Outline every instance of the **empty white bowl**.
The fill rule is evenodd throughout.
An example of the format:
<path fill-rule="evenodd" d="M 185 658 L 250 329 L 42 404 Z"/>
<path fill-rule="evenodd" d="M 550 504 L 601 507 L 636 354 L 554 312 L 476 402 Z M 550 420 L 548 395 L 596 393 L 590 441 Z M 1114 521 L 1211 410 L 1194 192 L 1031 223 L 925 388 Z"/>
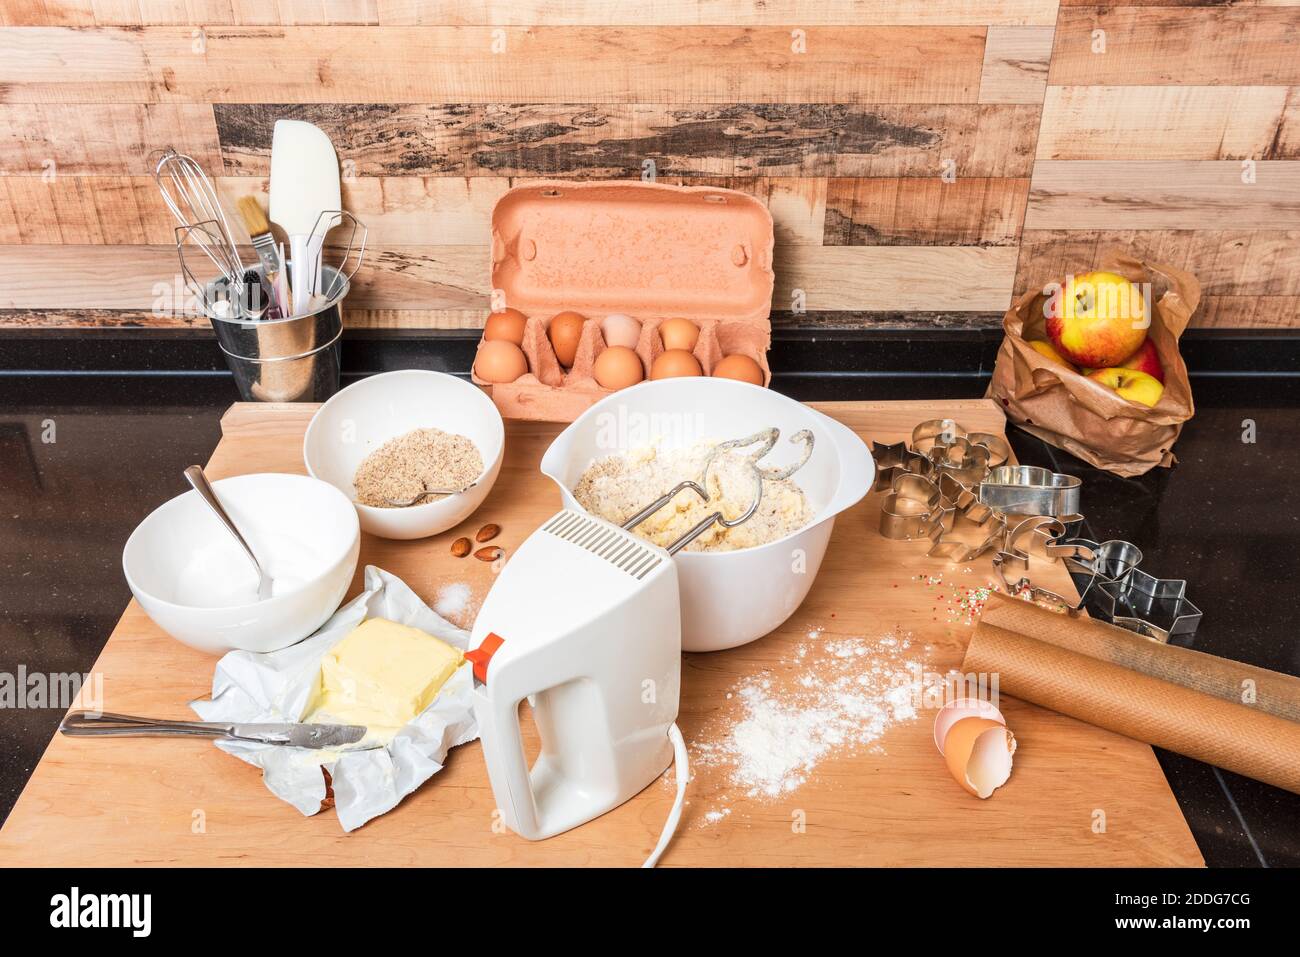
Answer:
<path fill-rule="evenodd" d="M 173 638 L 200 650 L 218 655 L 237 649 L 264 653 L 286 647 L 312 634 L 335 611 L 345 595 L 357 566 L 360 546 L 359 523 L 351 502 L 333 486 L 306 476 L 268 473 L 227 478 L 213 483 L 216 495 L 274 581 L 271 598 L 258 602 L 258 576 L 240 548 L 196 492 L 190 490 L 155 509 L 132 533 L 123 551 L 123 569 L 131 591 L 146 613 Z"/>
<path fill-rule="evenodd" d="M 340 489 L 355 506 L 363 530 L 389 539 L 418 539 L 443 532 L 467 518 L 483 502 L 499 474 L 504 452 L 504 424 L 497 409 L 488 396 L 471 383 L 447 374 L 422 370 L 402 370 L 367 377 L 338 392 L 321 407 L 310 423 L 304 439 L 304 461 L 310 474 Z M 378 508 L 357 503 L 353 480 L 359 463 L 371 452 L 388 441 L 418 428 L 434 428 L 468 437 L 479 450 L 485 468 L 474 487 L 457 495 L 402 508 Z"/>

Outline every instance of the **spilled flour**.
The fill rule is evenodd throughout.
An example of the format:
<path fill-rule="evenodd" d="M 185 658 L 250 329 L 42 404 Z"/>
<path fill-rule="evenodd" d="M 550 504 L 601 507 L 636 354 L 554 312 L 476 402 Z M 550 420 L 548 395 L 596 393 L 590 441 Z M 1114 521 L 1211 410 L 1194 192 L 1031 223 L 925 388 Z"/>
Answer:
<path fill-rule="evenodd" d="M 917 719 L 922 680 L 943 680 L 940 675 L 927 679 L 922 659 L 912 652 L 912 640 L 906 635 L 886 634 L 873 639 L 855 637 L 823 639 L 821 629 L 815 629 L 782 660 L 780 669 L 741 679 L 726 697 L 738 699 L 739 707 L 728 708 L 729 716 L 709 727 L 691 746 L 692 767 L 719 769 L 728 788 L 754 799 L 771 799 L 796 790 L 806 782 L 822 762 L 834 756 L 883 750 L 878 742 L 893 725 Z M 706 811 L 703 824 L 715 824 L 727 816 L 728 808 Z"/>

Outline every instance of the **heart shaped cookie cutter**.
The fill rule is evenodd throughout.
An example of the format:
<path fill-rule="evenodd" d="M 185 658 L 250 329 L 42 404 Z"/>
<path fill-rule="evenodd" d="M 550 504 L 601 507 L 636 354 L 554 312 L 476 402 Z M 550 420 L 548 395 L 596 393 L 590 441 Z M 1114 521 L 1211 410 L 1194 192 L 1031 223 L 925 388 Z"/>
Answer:
<path fill-rule="evenodd" d="M 897 474 L 881 506 L 880 531 L 884 538 L 907 541 L 929 538 L 934 525 L 941 524 L 946 510 L 939 486 L 926 476 L 909 472 L 902 472 Z"/>
<path fill-rule="evenodd" d="M 1078 519 L 1082 481 L 1077 477 L 1034 466 L 1014 465 L 1004 465 L 990 469 L 979 485 L 978 493 L 981 501 L 1004 512 L 1019 515 L 1043 515 L 1061 518 L 1068 523 Z"/>

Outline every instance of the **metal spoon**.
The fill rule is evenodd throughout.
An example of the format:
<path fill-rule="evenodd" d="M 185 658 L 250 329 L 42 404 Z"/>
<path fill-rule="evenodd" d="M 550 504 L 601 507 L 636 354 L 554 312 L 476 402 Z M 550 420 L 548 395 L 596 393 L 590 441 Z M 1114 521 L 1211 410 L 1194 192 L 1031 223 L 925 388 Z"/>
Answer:
<path fill-rule="evenodd" d="M 477 480 L 462 488 L 455 490 L 436 490 L 426 489 L 411 499 L 405 501 L 386 498 L 384 500 L 386 504 L 392 507 L 409 507 L 419 502 L 426 497 L 437 495 L 453 495 L 460 494 L 476 486 Z"/>
<path fill-rule="evenodd" d="M 258 600 L 261 601 L 271 597 L 273 584 L 272 578 L 262 567 L 248 544 L 221 504 L 214 491 L 201 466 L 195 464 L 184 471 L 184 476 L 190 484 L 234 538 L 256 570 L 259 577 Z"/>

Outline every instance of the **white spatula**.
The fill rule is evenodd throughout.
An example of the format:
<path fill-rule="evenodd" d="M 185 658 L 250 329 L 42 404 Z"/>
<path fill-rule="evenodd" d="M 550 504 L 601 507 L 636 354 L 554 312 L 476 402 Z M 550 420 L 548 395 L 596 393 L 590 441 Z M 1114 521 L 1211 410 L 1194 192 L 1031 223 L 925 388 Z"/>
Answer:
<path fill-rule="evenodd" d="M 283 229 L 290 241 L 293 311 L 295 315 L 305 312 L 319 278 L 319 258 L 324 240 L 324 231 L 319 229 L 316 241 L 308 242 L 322 211 L 342 209 L 337 155 L 328 136 L 316 126 L 305 121 L 276 120 L 273 137 L 271 164 L 269 218 Z"/>

